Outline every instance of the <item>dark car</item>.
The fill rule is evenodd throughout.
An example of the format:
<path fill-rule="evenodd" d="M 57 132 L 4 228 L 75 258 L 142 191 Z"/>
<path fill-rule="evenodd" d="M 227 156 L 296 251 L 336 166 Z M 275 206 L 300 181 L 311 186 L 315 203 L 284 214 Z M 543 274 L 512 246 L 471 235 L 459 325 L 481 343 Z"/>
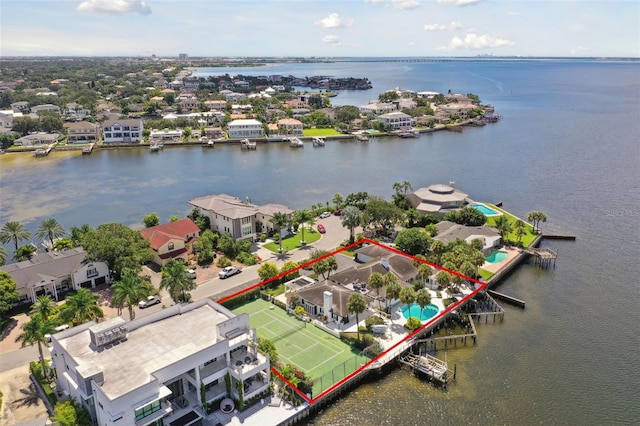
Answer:
<path fill-rule="evenodd" d="M 342 209 L 338 209 L 333 212 L 333 214 L 336 216 L 341 216 L 343 214 L 343 210 Z"/>

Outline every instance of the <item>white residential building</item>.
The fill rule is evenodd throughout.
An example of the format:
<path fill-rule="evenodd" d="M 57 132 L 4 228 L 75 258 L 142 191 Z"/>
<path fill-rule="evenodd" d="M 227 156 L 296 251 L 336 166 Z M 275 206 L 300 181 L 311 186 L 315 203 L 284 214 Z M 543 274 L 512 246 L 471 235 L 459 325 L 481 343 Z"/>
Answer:
<path fill-rule="evenodd" d="M 104 143 L 135 143 L 141 140 L 144 127 L 141 119 L 114 119 L 103 122 L 103 137 Z"/>
<path fill-rule="evenodd" d="M 56 371 L 57 389 L 80 403 L 89 410 L 96 424 L 102 426 L 191 424 L 203 418 L 203 404 L 230 398 L 236 401 L 236 407 L 241 398 L 245 401 L 268 392 L 270 384 L 270 361 L 268 356 L 257 352 L 257 338 L 255 329 L 251 331 L 248 314 L 237 315 L 213 301 L 207 299 L 184 305 L 175 305 L 150 315 L 126 323 L 119 317 L 97 324 L 93 322 L 74 327 L 52 336 L 52 362 Z"/>
<path fill-rule="evenodd" d="M 387 125 L 391 125 L 394 129 L 398 129 L 411 128 L 415 123 L 415 119 L 409 115 L 401 112 L 394 112 L 380 115 L 375 119 Z"/>
<path fill-rule="evenodd" d="M 263 126 L 261 122 L 255 119 L 241 119 L 237 120 L 234 120 L 227 124 L 229 138 L 253 138 L 260 137 L 264 136 L 264 130 Z"/>
<path fill-rule="evenodd" d="M 397 106 L 392 103 L 374 102 L 359 107 L 360 112 L 364 114 L 368 114 L 370 113 L 376 115 L 389 113 L 397 110 Z"/>

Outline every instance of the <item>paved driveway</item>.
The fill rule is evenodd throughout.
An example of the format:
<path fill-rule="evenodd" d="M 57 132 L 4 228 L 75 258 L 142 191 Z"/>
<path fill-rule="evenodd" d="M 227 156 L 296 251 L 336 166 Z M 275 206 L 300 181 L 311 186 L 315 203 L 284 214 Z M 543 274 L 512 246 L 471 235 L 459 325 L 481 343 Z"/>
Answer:
<path fill-rule="evenodd" d="M 23 366 L 0 373 L 0 389 L 3 394 L 3 402 L 0 417 L 0 424 L 7 425 L 13 425 L 22 422 L 48 416 L 47 410 L 41 400 L 36 387 L 31 381 L 29 377 L 28 366 Z"/>

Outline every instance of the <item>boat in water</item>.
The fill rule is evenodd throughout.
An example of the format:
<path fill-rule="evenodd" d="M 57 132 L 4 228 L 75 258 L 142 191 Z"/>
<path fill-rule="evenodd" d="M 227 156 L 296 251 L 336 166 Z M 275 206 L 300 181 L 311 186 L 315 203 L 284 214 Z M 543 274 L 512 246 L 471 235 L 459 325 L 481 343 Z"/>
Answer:
<path fill-rule="evenodd" d="M 322 137 L 313 137 L 312 141 L 314 146 L 325 146 L 325 139 Z"/>
<path fill-rule="evenodd" d="M 365 134 L 356 134 L 355 136 L 356 140 L 365 142 L 368 141 L 369 141 L 369 136 Z"/>
<path fill-rule="evenodd" d="M 255 141 L 251 141 L 248 139 L 242 139 L 241 142 L 241 149 L 246 150 L 256 150 L 257 148 L 257 144 Z"/>
<path fill-rule="evenodd" d="M 289 139 L 289 143 L 292 148 L 302 148 L 304 147 L 304 143 L 298 138 L 296 137 L 292 137 Z"/>
<path fill-rule="evenodd" d="M 149 147 L 149 151 L 152 152 L 157 152 L 163 149 L 163 144 L 161 143 L 152 143 Z"/>

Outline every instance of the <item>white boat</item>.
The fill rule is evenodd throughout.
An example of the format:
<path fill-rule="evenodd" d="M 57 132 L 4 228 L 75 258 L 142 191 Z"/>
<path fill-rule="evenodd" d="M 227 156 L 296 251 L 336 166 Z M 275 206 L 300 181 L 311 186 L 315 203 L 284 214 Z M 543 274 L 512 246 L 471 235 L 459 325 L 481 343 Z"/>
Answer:
<path fill-rule="evenodd" d="M 300 148 L 304 147 L 304 144 L 299 138 L 295 137 L 291 137 L 289 140 L 290 146 L 294 148 Z"/>
<path fill-rule="evenodd" d="M 322 137 L 313 137 L 312 141 L 314 146 L 325 146 L 325 139 Z"/>
<path fill-rule="evenodd" d="M 257 144 L 255 141 L 253 142 L 248 139 L 242 139 L 241 142 L 241 149 L 252 150 L 256 150 L 257 148 Z"/>
<path fill-rule="evenodd" d="M 150 152 L 157 152 L 163 149 L 163 144 L 161 143 L 152 143 L 149 147 Z"/>
<path fill-rule="evenodd" d="M 369 139 L 368 135 L 362 134 L 358 134 L 355 136 L 356 140 L 361 141 L 368 141 Z"/>

